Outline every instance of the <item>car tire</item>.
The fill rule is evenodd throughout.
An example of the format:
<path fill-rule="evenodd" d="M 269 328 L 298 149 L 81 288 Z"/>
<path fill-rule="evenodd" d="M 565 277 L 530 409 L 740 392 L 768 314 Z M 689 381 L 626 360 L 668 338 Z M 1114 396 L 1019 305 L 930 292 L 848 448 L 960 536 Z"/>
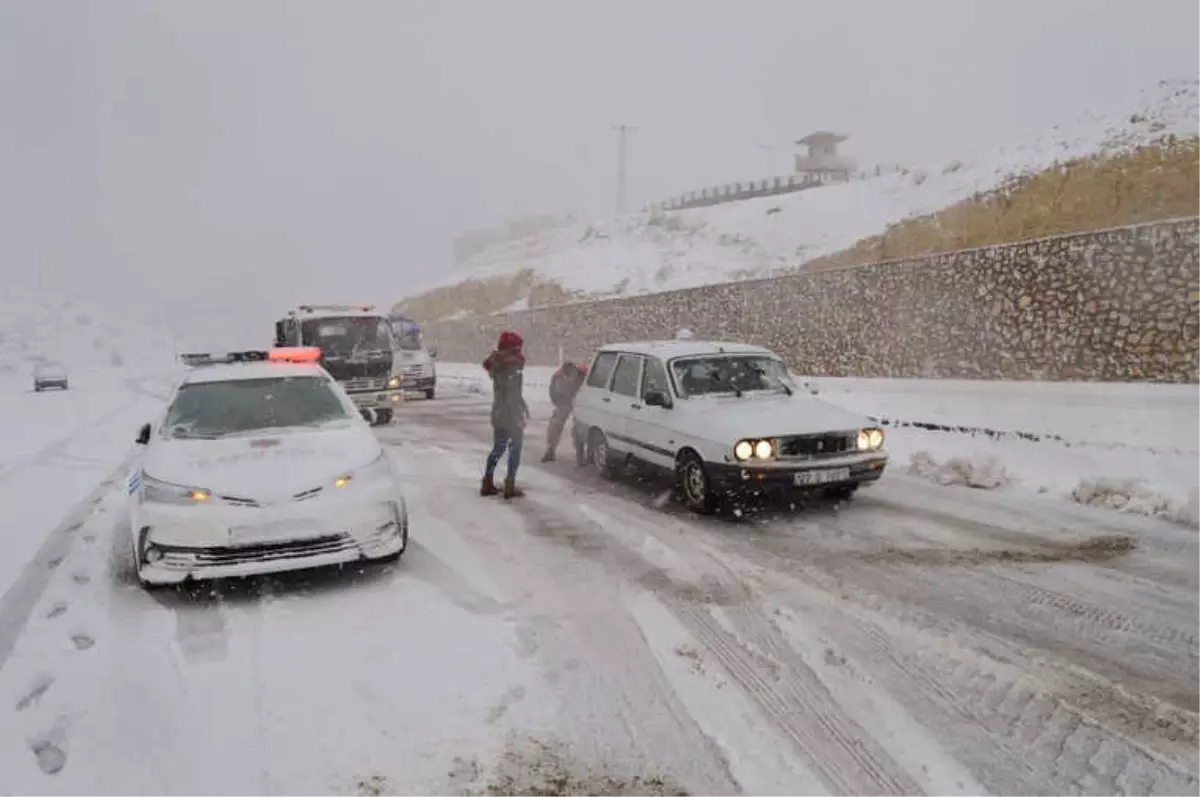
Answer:
<path fill-rule="evenodd" d="M 702 460 L 694 453 L 687 451 L 679 456 L 676 463 L 676 476 L 677 488 L 681 502 L 691 511 L 705 515 L 714 513 L 718 505 L 718 499 L 712 488 L 711 480 Z"/>
<path fill-rule="evenodd" d="M 394 562 L 400 559 L 407 550 L 410 540 L 410 536 L 407 522 L 405 522 L 403 534 L 403 543 L 400 549 L 395 552 L 378 558 L 372 561 L 382 563 Z"/>
<path fill-rule="evenodd" d="M 390 408 L 377 410 L 376 409 L 374 425 L 379 426 L 384 426 L 390 424 L 393 416 L 393 412 Z"/>
<path fill-rule="evenodd" d="M 424 396 L 426 400 L 431 400 L 435 398 L 435 392 L 436 394 L 435 388 L 431 388 L 424 391 Z"/>
<path fill-rule="evenodd" d="M 589 459 L 599 473 L 606 479 L 612 479 L 616 477 L 617 470 L 612 460 L 613 453 L 603 432 L 597 428 L 593 428 L 589 434 L 587 450 Z"/>

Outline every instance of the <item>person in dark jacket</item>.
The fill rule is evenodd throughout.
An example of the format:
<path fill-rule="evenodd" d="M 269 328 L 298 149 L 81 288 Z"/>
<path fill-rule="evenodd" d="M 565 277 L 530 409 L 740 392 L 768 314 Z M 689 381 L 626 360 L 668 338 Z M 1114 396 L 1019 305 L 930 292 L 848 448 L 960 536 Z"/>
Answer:
<path fill-rule="evenodd" d="M 575 399 L 586 378 L 587 368 L 568 361 L 552 377 L 549 390 L 554 410 L 548 426 L 547 435 L 547 448 L 541 462 L 551 462 L 555 460 L 557 448 L 566 423 L 573 409 Z"/>
<path fill-rule="evenodd" d="M 491 415 L 493 431 L 493 447 L 488 456 L 480 491 L 481 496 L 497 495 L 500 491 L 494 481 L 495 471 L 501 457 L 507 452 L 507 470 L 503 493 L 505 499 L 520 497 L 524 494 L 516 485 L 516 476 L 520 463 L 524 431 L 529 413 L 528 407 L 523 397 L 523 371 L 525 360 L 523 353 L 523 340 L 517 332 L 507 331 L 501 333 L 496 350 L 482 363 L 493 382 L 493 401 Z"/>

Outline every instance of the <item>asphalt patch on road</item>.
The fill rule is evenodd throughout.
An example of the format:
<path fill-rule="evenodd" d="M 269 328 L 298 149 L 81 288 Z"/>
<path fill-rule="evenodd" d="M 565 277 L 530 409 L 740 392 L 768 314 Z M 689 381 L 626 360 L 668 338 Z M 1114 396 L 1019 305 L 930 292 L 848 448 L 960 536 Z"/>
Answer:
<path fill-rule="evenodd" d="M 938 566 L 953 565 L 1012 564 L 1070 562 L 1099 562 L 1126 555 L 1135 550 L 1138 545 L 1132 537 L 1124 535 L 1104 535 L 1069 543 L 1045 541 L 1035 546 L 1019 548 L 980 549 L 908 548 L 890 548 L 861 554 L 857 557 L 866 562 L 910 564 Z"/>
<path fill-rule="evenodd" d="M 527 737 L 510 741 L 501 757 L 491 768 L 482 785 L 472 784 L 456 793 L 464 795 L 532 795 L 546 797 L 561 795 L 689 795 L 688 791 L 665 774 L 625 772 L 606 767 L 590 766 L 576 758 L 566 746 L 557 742 Z M 468 773 L 477 774 L 481 769 L 476 762 L 459 760 L 450 774 L 452 783 Z"/>

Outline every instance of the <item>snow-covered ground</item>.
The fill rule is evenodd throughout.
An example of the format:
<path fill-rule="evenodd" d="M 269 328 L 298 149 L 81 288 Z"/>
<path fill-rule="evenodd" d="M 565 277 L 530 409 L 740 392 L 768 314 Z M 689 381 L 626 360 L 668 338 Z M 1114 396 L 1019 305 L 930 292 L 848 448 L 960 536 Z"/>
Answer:
<path fill-rule="evenodd" d="M 1035 130 L 1011 146 L 988 142 L 983 149 L 900 174 L 774 197 L 769 197 L 659 215 L 642 213 L 600 223 L 566 226 L 490 247 L 467 260 L 460 269 L 411 290 L 410 296 L 467 280 L 515 274 L 527 269 L 566 288 L 594 295 L 666 291 L 763 275 L 848 248 L 860 240 L 883 232 L 889 224 L 934 212 L 1004 183 L 1010 177 L 1039 172 L 1057 163 L 1100 153 L 1113 153 L 1170 136 L 1197 136 L 1200 83 L 1194 78 L 1160 82 L 1128 106 L 1080 118 L 1050 130 Z"/>
<path fill-rule="evenodd" d="M 916 473 L 946 484 L 999 488 L 1070 500 L 1091 500 L 1111 508 L 1166 516 L 1194 526 L 1198 523 L 1194 502 L 1200 477 L 1200 388 L 1194 385 L 1016 382 L 946 380 L 823 378 L 805 380 L 819 391 L 819 398 L 888 422 L 888 447 L 900 467 L 913 462 Z M 471 364 L 440 363 L 438 379 L 470 390 L 487 391 L 491 389 L 481 366 Z M 546 401 L 552 368 L 526 368 L 526 392 L 536 401 Z M 1120 500 L 1123 493 L 1138 500 Z"/>
<path fill-rule="evenodd" d="M 487 441 L 488 397 L 454 388 L 447 376 L 442 399 L 411 402 L 381 435 L 406 473 L 414 539 L 400 563 L 147 593 L 132 583 L 124 540 L 112 528 L 122 495 L 118 485 L 83 510 L 58 563 L 28 600 L 27 621 L 0 632 L 0 709 L 0 791 L 15 793 L 939 793 L 1194 793 L 1196 789 L 1196 534 L 1176 526 L 1065 503 L 1015 501 L 999 492 L 948 490 L 898 471 L 848 504 L 767 513 L 742 523 L 696 518 L 660 499 L 661 484 L 605 480 L 570 463 L 536 464 L 545 415 L 536 411 L 523 474 L 527 499 L 508 503 L 475 495 Z"/>

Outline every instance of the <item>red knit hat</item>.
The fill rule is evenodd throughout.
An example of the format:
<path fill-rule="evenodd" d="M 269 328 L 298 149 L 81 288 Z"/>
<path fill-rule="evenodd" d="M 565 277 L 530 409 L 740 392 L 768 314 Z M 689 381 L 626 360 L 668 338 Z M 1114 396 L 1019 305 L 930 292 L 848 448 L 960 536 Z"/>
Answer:
<path fill-rule="evenodd" d="M 520 334 L 514 331 L 509 331 L 505 330 L 500 334 L 497 348 L 501 350 L 519 350 L 523 345 L 523 339 Z"/>

